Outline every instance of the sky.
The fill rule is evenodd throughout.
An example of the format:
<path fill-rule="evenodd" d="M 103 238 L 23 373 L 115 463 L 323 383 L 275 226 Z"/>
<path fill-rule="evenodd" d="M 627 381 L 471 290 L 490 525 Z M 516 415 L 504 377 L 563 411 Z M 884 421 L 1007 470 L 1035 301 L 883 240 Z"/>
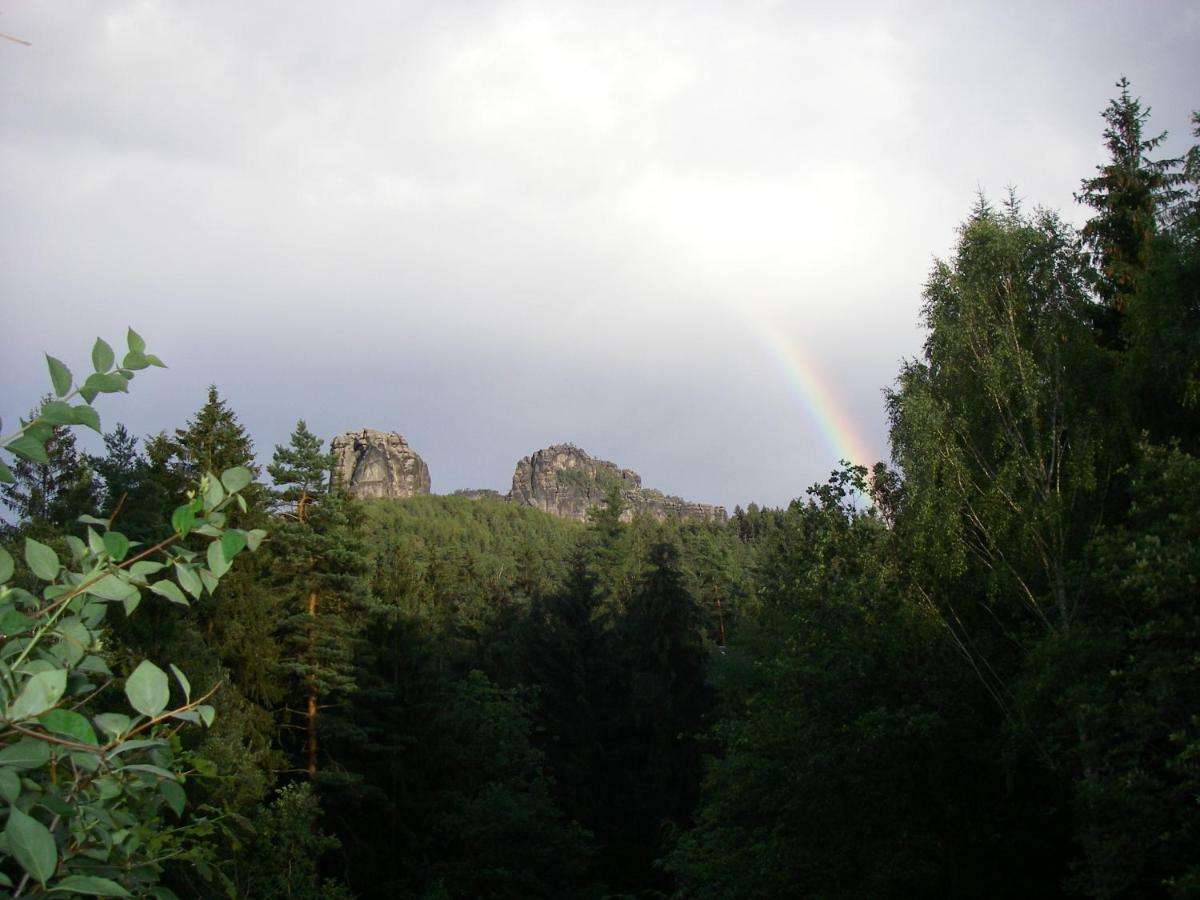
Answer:
<path fill-rule="evenodd" d="M 10 426 L 49 389 L 45 351 L 85 375 L 96 335 L 119 347 L 130 325 L 170 367 L 137 375 L 130 394 L 96 401 L 103 420 L 145 435 L 185 424 L 215 384 L 249 431 L 264 462 L 301 419 L 325 438 L 363 426 L 402 433 L 430 467 L 434 493 L 481 487 L 507 490 L 518 458 L 566 440 L 640 473 L 646 485 L 704 503 L 784 505 L 846 458 L 866 464 L 888 457 L 884 394 L 904 360 L 919 354 L 921 289 L 935 258 L 948 255 L 979 190 L 1000 198 L 1011 184 L 1029 207 L 1045 205 L 1082 224 L 1072 193 L 1104 158 L 1101 114 L 1122 74 L 1152 111 L 1151 129 L 1170 131 L 1168 153 L 1188 147 L 1190 111 L 1200 108 L 1200 7 L 1194 2 L 650 2 L 151 2 L 0 2 L 0 32 L 28 43 L 0 39 L 0 414 Z"/>

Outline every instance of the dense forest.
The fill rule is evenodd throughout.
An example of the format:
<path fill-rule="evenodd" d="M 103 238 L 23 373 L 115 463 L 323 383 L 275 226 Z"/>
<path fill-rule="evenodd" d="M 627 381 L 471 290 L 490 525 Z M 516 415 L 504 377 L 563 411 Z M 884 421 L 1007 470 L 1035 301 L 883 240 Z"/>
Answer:
<path fill-rule="evenodd" d="M 73 427 L 101 428 L 92 400 L 137 389 L 133 376 L 162 364 L 132 330 L 122 357 L 98 340 L 84 381 L 49 356 L 52 391 L 6 441 L 2 498 L 10 513 L 0 552 L 0 890 L 15 896 L 346 898 L 1200 897 L 1200 151 L 1163 159 L 1145 108 L 1124 83 L 1103 114 L 1108 155 L 1076 194 L 1091 216 L 1078 232 L 1053 212 L 980 197 L 924 288 L 925 345 L 886 394 L 893 460 L 867 468 L 847 463 L 784 509 L 738 508 L 727 524 L 623 519 L 619 491 L 581 524 L 494 500 L 453 496 L 355 502 L 330 482 L 331 457 L 302 421 L 262 468 L 251 437 L 215 387 L 192 417 L 142 441 L 118 425 L 104 433 L 103 453 L 81 451 Z"/>

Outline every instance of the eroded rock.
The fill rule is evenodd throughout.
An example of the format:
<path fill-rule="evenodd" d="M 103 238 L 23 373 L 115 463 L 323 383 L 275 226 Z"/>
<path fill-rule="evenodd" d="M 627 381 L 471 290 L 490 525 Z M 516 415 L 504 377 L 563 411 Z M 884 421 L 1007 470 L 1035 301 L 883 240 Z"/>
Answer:
<path fill-rule="evenodd" d="M 556 444 L 521 459 L 516 466 L 508 499 L 521 505 L 530 506 L 561 517 L 584 521 L 590 508 L 605 505 L 607 495 L 614 487 L 619 490 L 624 506 L 622 519 L 628 521 L 638 514 L 647 514 L 661 520 L 673 518 L 723 522 L 728 518 L 723 507 L 689 502 L 642 486 L 640 475 L 633 471 L 621 468 L 611 462 L 594 458 L 573 444 Z"/>
<path fill-rule="evenodd" d="M 378 498 L 401 498 L 429 494 L 431 482 L 427 465 L 399 433 L 371 429 L 364 429 L 339 435 L 331 441 L 331 450 L 336 456 L 332 475 L 335 483 L 341 483 L 350 495 L 361 499 Z"/>

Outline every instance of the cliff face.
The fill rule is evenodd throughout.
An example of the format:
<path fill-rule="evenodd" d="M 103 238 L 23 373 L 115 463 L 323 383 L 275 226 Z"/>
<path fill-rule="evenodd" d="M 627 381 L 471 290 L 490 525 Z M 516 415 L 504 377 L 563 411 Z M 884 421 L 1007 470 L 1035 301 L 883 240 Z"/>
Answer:
<path fill-rule="evenodd" d="M 428 467 L 418 454 L 413 451 L 401 435 L 370 429 L 341 434 L 332 440 L 331 449 L 335 456 L 333 475 L 334 482 L 343 484 L 350 495 L 362 499 L 386 497 L 391 498 L 408 497 L 430 493 L 430 479 Z"/>
<path fill-rule="evenodd" d="M 583 450 L 570 444 L 558 444 L 521 459 L 515 468 L 509 500 L 525 506 L 530 506 L 558 516 L 584 521 L 591 506 L 603 506 L 610 488 L 619 488 L 625 507 L 621 518 L 628 521 L 636 514 L 647 514 L 659 519 L 676 518 L 723 522 L 728 518 L 723 507 L 688 502 L 642 486 L 640 476 L 634 471 L 620 468 L 613 463 L 593 458 Z"/>
<path fill-rule="evenodd" d="M 505 500 L 565 518 L 585 521 L 590 508 L 604 505 L 609 491 L 615 486 L 620 492 L 624 506 L 622 517 L 626 522 L 638 514 L 647 514 L 660 520 L 677 519 L 724 522 L 728 519 L 724 507 L 688 502 L 642 486 L 640 475 L 606 460 L 596 459 L 572 444 L 559 444 L 538 451 L 518 461 L 509 494 L 503 495 L 491 490 L 466 490 L 454 492 L 467 498 Z M 336 458 L 331 478 L 344 486 L 349 494 L 360 499 L 409 497 L 430 494 L 430 477 L 427 465 L 398 433 L 364 429 L 335 436 L 330 447 Z"/>

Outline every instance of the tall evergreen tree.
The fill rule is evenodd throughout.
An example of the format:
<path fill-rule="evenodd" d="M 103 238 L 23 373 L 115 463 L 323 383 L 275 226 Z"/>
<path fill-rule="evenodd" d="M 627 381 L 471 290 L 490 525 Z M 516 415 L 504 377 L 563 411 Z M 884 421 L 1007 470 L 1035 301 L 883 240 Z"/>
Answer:
<path fill-rule="evenodd" d="M 277 446 L 268 470 L 275 486 L 274 496 L 282 516 L 275 532 L 274 550 L 276 586 L 288 595 L 291 611 L 279 629 L 286 649 L 283 668 L 295 681 L 303 696 L 304 744 L 304 768 L 311 779 L 316 777 L 319 766 L 319 721 L 321 707 L 353 689 L 353 643 L 357 617 L 367 597 L 362 550 L 352 531 L 352 502 L 329 488 L 329 473 L 333 464 L 332 454 L 321 452 L 321 442 L 300 419 L 288 446 Z"/>
<path fill-rule="evenodd" d="M 1178 188 L 1182 177 L 1177 170 L 1182 160 L 1178 158 L 1154 160 L 1149 156 L 1166 138 L 1165 132 L 1153 137 L 1142 135 L 1151 110 L 1142 107 L 1140 99 L 1130 96 L 1128 80 L 1123 77 L 1116 83 L 1121 92 L 1109 105 L 1103 114 L 1106 125 L 1103 137 L 1111 159 L 1099 168 L 1097 176 L 1084 180 L 1076 200 L 1096 210 L 1097 214 L 1083 229 L 1082 234 L 1100 274 L 1096 289 L 1109 308 L 1118 313 L 1123 312 L 1140 276 L 1147 268 L 1151 242 L 1161 216 L 1180 195 Z"/>
<path fill-rule="evenodd" d="M 674 828 L 687 824 L 698 798 L 702 756 L 701 741 L 712 699 L 706 681 L 706 655 L 702 647 L 696 604 L 684 587 L 676 548 L 666 543 L 652 547 L 647 562 L 649 566 L 616 633 L 617 687 L 621 704 L 608 722 L 607 749 L 601 768 L 606 783 L 605 804 L 597 836 L 602 840 L 604 869 L 619 887 L 651 886 L 664 891 L 671 886 L 654 864 Z"/>
<path fill-rule="evenodd" d="M 607 699 L 615 668 L 611 659 L 611 646 L 598 618 L 598 600 L 596 580 L 588 570 L 587 554 L 579 548 L 573 557 L 566 584 L 557 594 L 535 601 L 530 613 L 527 651 L 529 677 L 538 688 L 540 730 L 547 761 L 555 777 L 554 788 L 556 799 L 567 816 L 591 828 L 597 820 L 597 798 L 600 787 L 594 782 L 598 756 L 603 753 L 601 725 L 611 711 Z"/>
<path fill-rule="evenodd" d="M 184 428 L 176 429 L 173 437 L 168 443 L 173 458 L 170 464 L 176 467 L 175 480 L 185 484 L 194 482 L 209 471 L 218 475 L 230 467 L 241 466 L 249 469 L 257 480 L 243 492 L 250 509 L 247 515 L 231 514 L 231 523 L 247 527 L 257 525 L 264 511 L 265 499 L 262 487 L 256 483 L 261 471 L 255 461 L 253 441 L 235 413 L 219 395 L 216 385 L 209 385 L 205 403 Z"/>

